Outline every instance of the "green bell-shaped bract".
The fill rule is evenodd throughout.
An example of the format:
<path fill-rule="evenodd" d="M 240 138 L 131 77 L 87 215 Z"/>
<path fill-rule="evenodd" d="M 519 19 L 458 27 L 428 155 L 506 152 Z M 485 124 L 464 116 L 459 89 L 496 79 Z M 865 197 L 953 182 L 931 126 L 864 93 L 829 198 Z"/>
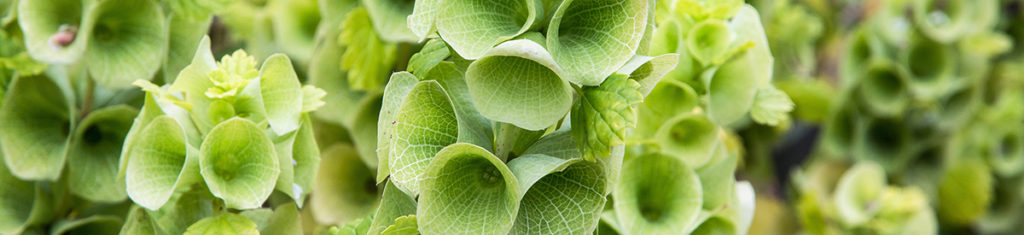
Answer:
<path fill-rule="evenodd" d="M 125 182 L 118 179 L 118 163 L 125 137 L 138 110 L 126 105 L 119 105 L 93 111 L 80 122 L 71 143 L 67 161 L 70 166 L 67 170 L 68 175 L 67 179 L 69 189 L 73 194 L 92 201 L 114 202 L 123 200 L 126 196 L 125 191 Z"/>
<path fill-rule="evenodd" d="M 34 59 L 42 62 L 60 64 L 71 64 L 81 59 L 89 42 L 89 32 L 93 26 L 84 17 L 86 9 L 91 8 L 91 1 L 75 1 L 42 0 L 38 1 L 18 1 L 18 22 L 24 33 L 26 49 Z"/>
<path fill-rule="evenodd" d="M 16 77 L 8 88 L 8 92 L 0 108 L 0 144 L 4 147 L 4 161 L 15 176 L 27 180 L 57 180 L 63 170 L 71 133 L 72 119 L 71 109 L 62 94 L 61 88 L 46 76 Z"/>
<path fill-rule="evenodd" d="M 127 193 L 133 202 L 151 210 L 158 210 L 167 202 L 178 189 L 188 186 L 193 183 L 200 181 L 200 175 L 198 161 L 200 151 L 190 144 L 183 127 L 173 118 L 164 114 L 151 119 L 137 134 L 130 134 L 126 143 L 130 143 L 131 147 L 126 147 L 124 151 L 130 151 L 121 156 L 126 165 L 125 178 L 127 189 Z M 147 112 L 144 107 L 143 116 Z M 142 121 L 136 118 L 136 122 Z"/>
<path fill-rule="evenodd" d="M 624 74 L 629 74 L 629 78 L 638 82 L 641 86 L 641 94 L 646 98 L 652 91 L 667 74 L 675 68 L 679 61 L 679 54 L 663 54 L 655 57 L 636 55 L 618 70 L 617 73 Z"/>
<path fill-rule="evenodd" d="M 159 230 L 156 224 L 152 221 L 152 217 L 148 214 L 144 208 L 137 206 L 133 206 L 128 215 L 126 215 L 124 224 L 118 234 L 122 234 L 126 235 L 131 234 L 157 234 Z"/>
<path fill-rule="evenodd" d="M 414 87 L 418 84 L 418 78 L 412 74 L 407 72 L 399 72 L 392 74 L 384 91 L 383 98 L 381 106 L 381 110 L 378 116 L 376 154 L 378 156 L 377 173 L 377 182 L 381 184 L 391 173 L 389 167 L 390 155 L 392 147 L 392 143 L 395 120 L 400 109 L 406 98 Z"/>
<path fill-rule="evenodd" d="M 626 234 L 669 234 L 692 231 L 702 204 L 702 194 L 701 183 L 697 174 L 680 159 L 657 153 L 632 158 L 624 163 L 621 178 L 613 192 L 615 212 L 620 226 L 620 231 Z"/>
<path fill-rule="evenodd" d="M 436 29 L 441 38 L 456 52 L 462 57 L 468 59 L 477 59 L 485 55 L 487 51 L 502 42 L 513 38 L 531 29 L 535 24 L 543 19 L 543 8 L 539 0 L 511 0 L 491 1 L 469 0 L 442 0 L 443 4 L 434 6 L 438 12 L 436 22 Z"/>
<path fill-rule="evenodd" d="M 716 123 L 722 125 L 726 125 L 741 119 L 754 104 L 757 87 L 751 85 L 757 83 L 755 75 L 751 68 L 762 62 L 755 60 L 752 53 L 748 51 L 727 62 L 715 70 L 709 75 L 708 70 L 702 76 L 703 83 L 707 90 L 708 116 Z"/>
<path fill-rule="evenodd" d="M 948 96 L 943 98 L 939 101 L 941 105 L 938 112 L 939 116 L 938 124 L 940 128 L 948 130 L 954 129 L 962 126 L 969 121 L 980 107 L 982 107 L 983 102 L 982 98 L 984 94 L 982 91 L 982 85 L 976 82 L 972 82 L 973 84 L 952 91 Z"/>
<path fill-rule="evenodd" d="M 414 11 L 414 4 L 412 1 L 400 0 L 363 0 L 361 1 L 366 8 L 372 20 L 375 31 L 378 32 L 380 37 L 386 41 L 393 42 L 417 42 L 421 39 L 409 29 L 407 19 Z"/>
<path fill-rule="evenodd" d="M 702 113 L 685 113 L 677 116 L 667 121 L 656 133 L 655 138 L 660 144 L 662 151 L 673 156 L 677 156 L 689 166 L 699 167 L 703 166 L 713 158 L 713 154 L 718 146 L 723 144 L 719 136 L 720 128 L 713 123 L 708 117 Z"/>
<path fill-rule="evenodd" d="M 944 44 L 922 37 L 918 37 L 910 41 L 909 47 L 901 53 L 902 64 L 904 65 L 908 75 L 909 87 L 910 92 L 917 97 L 926 100 L 932 100 L 947 95 L 951 89 L 956 87 L 955 80 L 957 66 L 959 57 L 952 46 Z"/>
<path fill-rule="evenodd" d="M 196 51 L 202 39 L 207 33 L 212 24 L 212 16 L 208 15 L 204 18 L 197 19 L 176 14 L 172 14 L 168 17 L 169 37 L 174 40 L 168 40 L 169 45 L 167 51 L 167 57 L 164 61 L 161 69 L 165 83 L 172 84 L 182 69 L 190 64 Z"/>
<path fill-rule="evenodd" d="M 906 109 L 910 102 L 910 95 L 909 88 L 905 85 L 909 82 L 905 72 L 889 62 L 884 62 L 878 61 L 867 67 L 865 72 L 861 75 L 858 88 L 859 92 L 857 96 L 862 100 L 862 105 L 876 115 L 889 117 L 901 115 Z"/>
<path fill-rule="evenodd" d="M 634 138 L 649 138 L 654 137 L 658 130 L 664 125 L 669 124 L 667 121 L 682 114 L 689 112 L 699 105 L 700 100 L 696 91 L 688 85 L 682 82 L 675 80 L 665 80 L 657 84 L 651 91 L 642 103 L 638 107 L 637 111 L 639 120 L 633 134 Z"/>
<path fill-rule="evenodd" d="M 469 86 L 465 73 L 465 67 L 461 68 L 454 63 L 445 61 L 437 64 L 425 74 L 424 79 L 428 79 L 437 81 L 447 93 L 452 102 L 459 125 L 458 142 L 470 143 L 489 150 L 496 149 L 495 144 L 500 143 L 500 139 L 496 139 L 495 134 L 493 129 L 501 127 L 494 127 L 494 122 L 486 118 L 476 109 L 475 102 L 469 90 Z M 506 156 L 497 156 L 504 160 Z"/>
<path fill-rule="evenodd" d="M 359 158 L 363 160 L 364 164 L 371 169 L 377 168 L 379 161 L 376 151 L 377 149 L 377 141 L 378 137 L 377 132 L 378 118 L 383 100 L 381 92 L 375 92 L 372 94 L 368 94 L 358 105 L 356 116 L 351 125 L 348 129 L 355 147 L 359 154 Z"/>
<path fill-rule="evenodd" d="M 874 32 L 871 27 L 863 26 L 854 31 L 848 43 L 845 44 L 843 50 L 843 57 L 840 61 L 840 76 L 843 80 L 842 85 L 849 86 L 859 81 L 865 68 L 869 66 L 872 62 L 885 57 L 885 52 L 882 41 Z"/>
<path fill-rule="evenodd" d="M 887 186 L 885 172 L 880 166 L 874 163 L 860 163 L 851 168 L 844 174 L 837 184 L 833 198 L 835 205 L 837 214 L 842 223 L 849 226 L 856 226 L 861 225 L 871 219 L 880 210 L 882 198 Z"/>
<path fill-rule="evenodd" d="M 307 115 L 303 115 L 302 122 L 299 129 L 284 136 L 275 136 L 268 133 L 273 141 L 281 172 L 275 185 L 275 189 L 287 195 L 296 201 L 296 203 L 304 203 L 306 195 L 310 193 L 313 187 L 314 178 L 320 163 L 320 152 L 314 136 L 312 122 Z"/>
<path fill-rule="evenodd" d="M 278 47 L 283 51 L 292 57 L 303 62 L 302 64 L 306 63 L 305 59 L 309 58 L 314 48 L 318 25 L 322 18 L 318 6 L 318 0 L 275 0 L 269 2 L 267 6 L 272 17 L 272 23 L 275 41 Z"/>
<path fill-rule="evenodd" d="M 966 1 L 962 0 L 941 1 L 937 0 L 917 0 L 913 2 L 913 21 L 915 25 L 921 32 L 934 40 L 946 43 L 952 42 L 966 35 L 990 29 L 995 24 L 998 17 L 999 1 L 987 0 Z"/>
<path fill-rule="evenodd" d="M 829 113 L 825 120 L 821 146 L 823 150 L 829 154 L 838 156 L 842 156 L 850 152 L 853 148 L 853 144 L 856 138 L 861 121 L 858 120 L 861 116 L 854 101 L 848 94 L 851 91 L 843 91 L 844 94 L 839 96 L 836 101 L 832 102 Z"/>
<path fill-rule="evenodd" d="M 241 118 L 233 118 L 218 125 L 206 136 L 200 149 L 199 166 L 200 172 L 213 195 L 224 200 L 227 207 L 239 209 L 248 209 L 260 207 L 270 194 L 280 173 L 278 158 L 271 141 L 260 127 L 251 121 Z"/>
<path fill-rule="evenodd" d="M 122 221 L 119 217 L 108 215 L 95 215 L 84 218 L 71 220 L 61 220 L 54 223 L 51 228 L 51 234 L 115 234 L 119 232 L 122 226 Z"/>
<path fill-rule="evenodd" d="M 581 0 L 564 0 L 556 9 L 547 28 L 546 47 L 555 61 L 565 72 L 563 78 L 575 84 L 589 86 L 599 85 L 610 75 L 629 60 L 638 50 L 646 28 L 649 1 L 619 0 L 613 1 Z"/>
<path fill-rule="evenodd" d="M 574 234 L 591 232 L 596 228 L 606 200 L 605 193 L 607 189 L 605 168 L 599 163 L 577 158 L 566 159 L 540 154 L 531 154 L 521 156 L 510 161 L 508 165 L 524 189 L 516 221 L 510 234 Z"/>
<path fill-rule="evenodd" d="M 271 128 L 275 133 L 280 134 L 288 133 L 299 128 L 302 109 L 303 109 L 302 91 L 301 84 L 289 58 L 282 54 L 275 54 L 266 59 L 260 69 L 259 88 L 260 86 L 259 99 L 263 105 L 267 114 L 267 120 Z"/>
<path fill-rule="evenodd" d="M 89 35 L 85 36 L 88 43 L 82 59 L 87 67 L 90 77 L 103 86 L 115 88 L 124 88 L 130 86 L 132 81 L 139 79 L 151 79 L 161 66 L 167 53 L 168 43 L 168 27 L 164 17 L 163 11 L 157 1 L 149 0 L 108 0 L 97 2 L 86 15 L 86 22 L 92 24 L 88 31 Z"/>
<path fill-rule="evenodd" d="M 739 156 L 729 153 L 724 144 L 720 144 L 715 149 L 710 160 L 705 165 L 697 167 L 696 171 L 701 181 L 703 199 L 702 208 L 706 210 L 716 210 L 725 207 L 730 201 L 734 192 L 736 181 L 734 174 L 738 165 Z"/>
<path fill-rule="evenodd" d="M 391 125 L 390 138 L 390 148 L 387 165 L 390 170 L 391 181 L 399 188 L 411 195 L 418 195 L 421 191 L 420 183 L 431 161 L 441 149 L 457 141 L 459 129 L 457 117 L 451 100 L 440 84 L 435 81 L 421 81 L 416 84 L 408 94 L 401 106 L 396 112 L 394 121 L 384 125 Z"/>
<path fill-rule="evenodd" d="M 468 233 L 475 234 L 507 234 L 512 228 L 519 210 L 522 190 L 516 177 L 502 161 L 486 150 L 471 144 L 460 143 L 448 146 L 441 150 L 426 169 L 420 185 L 421 190 L 417 211 L 419 229 L 422 233 L 431 234 Z"/>
<path fill-rule="evenodd" d="M 187 235 L 225 234 L 250 235 L 256 235 L 260 234 L 257 224 L 248 218 L 242 215 L 231 213 L 221 213 L 219 215 L 203 219 L 188 227 L 184 234 Z"/>
<path fill-rule="evenodd" d="M 905 168 L 912 156 L 912 152 L 915 148 L 909 128 L 904 120 L 893 118 L 875 118 L 860 120 L 862 123 L 857 128 L 855 136 L 854 148 L 852 152 L 855 159 L 872 161 L 879 164 L 888 172 L 896 172 Z"/>
<path fill-rule="evenodd" d="M 321 169 L 317 171 L 316 182 L 309 206 L 313 211 L 314 218 L 321 224 L 344 224 L 356 219 L 365 217 L 374 213 L 381 198 L 381 193 L 376 184 L 373 173 L 359 157 L 356 152 L 351 146 L 343 144 L 336 144 L 326 149 L 321 159 Z"/>
<path fill-rule="evenodd" d="M 569 82 L 563 79 L 565 74 L 541 45 L 526 39 L 505 42 L 490 50 L 480 59 L 473 62 L 466 71 L 466 81 L 469 93 L 477 110 L 485 117 L 494 121 L 508 123 L 527 130 L 540 130 L 551 126 L 563 118 L 573 104 L 573 94 Z"/>
<path fill-rule="evenodd" d="M 161 234 L 181 234 L 185 232 L 189 226 L 203 219 L 214 215 L 213 203 L 205 189 L 197 190 L 201 187 L 193 187 L 191 190 L 174 194 L 170 200 L 163 207 L 158 210 L 152 211 L 147 211 L 160 233 Z"/>
<path fill-rule="evenodd" d="M 5 186 L 0 188 L 0 221 L 0 233 L 7 234 L 18 234 L 30 226 L 46 222 L 53 216 L 53 204 L 50 193 L 43 188 L 41 184 L 25 181 L 18 178 L 9 171 L 6 165 L 0 163 L 0 184 Z"/>

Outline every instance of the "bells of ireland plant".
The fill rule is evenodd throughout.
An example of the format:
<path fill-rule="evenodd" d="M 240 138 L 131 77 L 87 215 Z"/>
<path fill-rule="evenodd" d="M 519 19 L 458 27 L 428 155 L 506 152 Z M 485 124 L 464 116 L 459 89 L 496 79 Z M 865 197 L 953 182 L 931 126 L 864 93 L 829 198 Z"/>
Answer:
<path fill-rule="evenodd" d="M 162 211 L 174 206 L 176 200 L 183 200 L 182 192 L 208 192 L 213 198 L 200 198 L 199 200 L 215 200 L 225 208 L 244 210 L 260 208 L 274 190 L 282 193 L 301 205 L 305 197 L 311 190 L 314 173 L 319 163 L 319 150 L 312 136 L 312 128 L 308 114 L 322 105 L 323 91 L 311 86 L 302 87 L 288 57 L 280 54 L 271 56 L 258 68 L 255 58 L 240 50 L 215 61 L 210 51 L 209 38 L 203 38 L 191 63 L 183 69 L 174 82 L 161 87 L 142 80 L 134 83 L 146 92 L 144 105 L 127 135 L 121 157 L 121 172 L 127 184 L 128 195 L 136 204 L 153 211 Z M 224 223 L 231 224 L 246 217 L 229 213 L 201 221 L 192 227 L 207 227 Z"/>

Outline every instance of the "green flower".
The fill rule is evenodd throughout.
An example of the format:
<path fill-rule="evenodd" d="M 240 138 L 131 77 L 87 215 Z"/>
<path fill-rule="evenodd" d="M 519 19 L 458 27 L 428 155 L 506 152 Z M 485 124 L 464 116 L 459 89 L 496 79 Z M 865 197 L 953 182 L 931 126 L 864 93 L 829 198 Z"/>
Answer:
<path fill-rule="evenodd" d="M 213 99 L 227 99 L 235 96 L 252 81 L 259 76 L 259 72 L 256 68 L 256 61 L 254 57 L 250 56 L 243 50 L 237 50 L 232 54 L 224 56 L 217 64 L 217 68 L 208 73 L 209 79 L 213 82 L 214 86 L 209 88 L 205 93 L 206 96 Z"/>

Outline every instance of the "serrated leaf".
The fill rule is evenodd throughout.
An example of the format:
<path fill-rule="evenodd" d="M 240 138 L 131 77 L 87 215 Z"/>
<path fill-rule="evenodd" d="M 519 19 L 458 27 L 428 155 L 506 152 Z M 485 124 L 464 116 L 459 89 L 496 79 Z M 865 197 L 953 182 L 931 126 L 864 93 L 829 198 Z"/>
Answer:
<path fill-rule="evenodd" d="M 583 87 L 577 102 L 573 106 L 571 117 L 573 124 L 572 134 L 584 159 L 593 160 L 599 157 L 608 157 L 612 146 L 620 145 L 625 142 L 627 129 L 635 127 L 637 122 L 637 114 L 635 106 L 641 102 L 643 97 L 640 91 L 640 85 L 634 80 L 629 79 L 624 75 L 613 75 L 598 87 Z"/>
<path fill-rule="evenodd" d="M 395 62 L 394 54 L 397 48 L 395 44 L 381 40 L 371 26 L 371 19 L 366 8 L 356 8 L 349 13 L 342 25 L 343 30 L 338 38 L 338 43 L 346 48 L 340 63 L 341 68 L 348 71 L 349 87 L 355 90 L 377 90 L 383 85 Z M 385 1 L 372 1 L 376 2 L 387 2 Z"/>
<path fill-rule="evenodd" d="M 224 212 L 217 216 L 207 218 L 199 221 L 188 227 L 184 234 L 187 235 L 214 235 L 225 234 L 248 235 L 258 235 L 260 234 L 255 223 L 244 216 L 236 214 Z"/>
<path fill-rule="evenodd" d="M 758 123 L 774 126 L 788 118 L 788 113 L 793 110 L 794 105 L 793 101 L 788 96 L 788 95 L 772 86 L 770 87 L 759 89 L 755 97 L 754 105 L 751 107 L 750 114 L 754 121 Z"/>
<path fill-rule="evenodd" d="M 301 112 L 304 113 L 315 111 L 326 104 L 323 99 L 328 93 L 322 89 L 316 87 L 312 85 L 306 85 L 302 87 L 302 107 Z"/>

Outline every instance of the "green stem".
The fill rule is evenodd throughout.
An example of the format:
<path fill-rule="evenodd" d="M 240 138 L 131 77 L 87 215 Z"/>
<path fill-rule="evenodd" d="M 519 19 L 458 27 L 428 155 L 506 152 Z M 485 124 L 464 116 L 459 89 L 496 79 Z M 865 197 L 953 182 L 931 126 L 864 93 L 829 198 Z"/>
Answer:
<path fill-rule="evenodd" d="M 90 78 L 86 78 L 86 86 L 84 91 L 85 93 L 82 102 L 83 102 L 81 112 L 80 119 L 82 119 L 88 115 L 91 111 L 93 107 L 95 92 L 95 81 Z"/>
<path fill-rule="evenodd" d="M 496 138 L 495 151 L 497 157 L 504 160 L 510 159 L 522 154 L 527 148 L 542 137 L 545 132 L 545 129 L 534 131 L 526 130 L 509 123 L 498 123 L 498 129 Z"/>

